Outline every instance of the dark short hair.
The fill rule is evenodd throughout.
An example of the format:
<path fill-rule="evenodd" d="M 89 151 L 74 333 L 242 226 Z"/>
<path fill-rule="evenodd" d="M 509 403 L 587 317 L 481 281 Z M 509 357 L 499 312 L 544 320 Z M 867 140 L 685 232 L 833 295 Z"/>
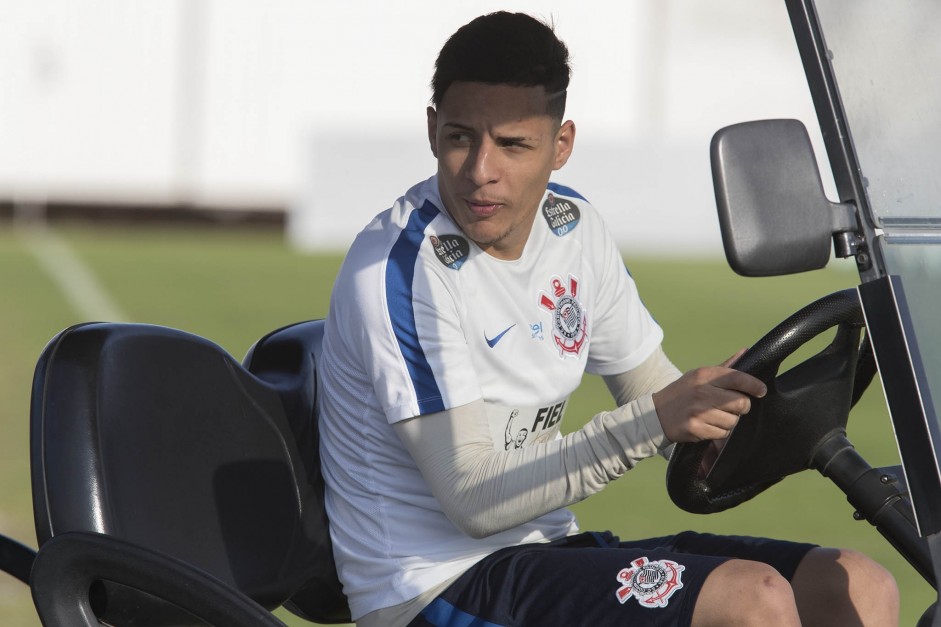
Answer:
<path fill-rule="evenodd" d="M 477 82 L 531 87 L 543 86 L 549 98 L 549 112 L 560 120 L 564 113 L 566 91 L 570 77 L 569 52 L 564 43 L 556 37 L 552 26 L 523 13 L 496 12 L 476 18 L 456 31 L 443 46 L 436 61 L 432 85 L 432 104 L 439 106 L 445 93 L 453 82 Z"/>

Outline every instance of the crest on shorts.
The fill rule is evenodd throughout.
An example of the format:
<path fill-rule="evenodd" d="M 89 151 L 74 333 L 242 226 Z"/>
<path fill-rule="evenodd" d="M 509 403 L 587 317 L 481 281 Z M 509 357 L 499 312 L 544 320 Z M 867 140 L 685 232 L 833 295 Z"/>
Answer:
<path fill-rule="evenodd" d="M 671 596 L 683 586 L 681 574 L 686 568 L 671 560 L 650 561 L 645 557 L 641 557 L 631 562 L 631 567 L 622 569 L 617 575 L 617 580 L 623 585 L 615 592 L 619 601 L 622 605 L 633 596 L 641 606 L 651 608 L 666 607 Z"/>
<path fill-rule="evenodd" d="M 444 265 L 458 271 L 466 260 L 469 253 L 469 245 L 466 239 L 458 235 L 448 234 L 440 236 L 432 235 L 429 238 L 436 256 Z"/>
<path fill-rule="evenodd" d="M 562 357 L 579 355 L 588 337 L 587 312 L 577 297 L 579 284 L 575 277 L 569 275 L 567 284 L 558 276 L 553 276 L 550 280 L 551 292 L 540 291 L 538 302 L 540 306 L 552 314 L 552 331 L 553 337 Z"/>
<path fill-rule="evenodd" d="M 570 200 L 556 197 L 551 191 L 547 196 L 542 206 L 542 214 L 548 225 L 555 235 L 560 237 L 572 231 L 577 225 L 580 219 L 580 211 L 577 205 Z"/>

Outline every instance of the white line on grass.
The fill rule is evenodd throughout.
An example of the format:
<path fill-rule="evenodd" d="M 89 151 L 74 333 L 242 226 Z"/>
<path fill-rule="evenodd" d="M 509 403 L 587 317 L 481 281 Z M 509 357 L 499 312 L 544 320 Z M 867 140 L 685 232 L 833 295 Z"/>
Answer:
<path fill-rule="evenodd" d="M 98 321 L 117 322 L 126 321 L 127 317 L 102 286 L 92 271 L 73 250 L 69 244 L 52 230 L 44 226 L 32 225 L 18 228 L 19 235 L 25 242 L 28 249 L 59 288 L 82 321 Z"/>

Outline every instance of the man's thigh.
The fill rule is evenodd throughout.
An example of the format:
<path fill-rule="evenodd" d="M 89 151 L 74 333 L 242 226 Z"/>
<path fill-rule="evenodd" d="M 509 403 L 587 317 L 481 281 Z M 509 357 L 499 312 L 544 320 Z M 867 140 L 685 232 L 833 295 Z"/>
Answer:
<path fill-rule="evenodd" d="M 619 546 L 630 548 L 664 548 L 676 553 L 716 556 L 762 562 L 772 566 L 787 580 L 792 580 L 799 564 L 806 554 L 818 545 L 757 537 L 726 535 L 719 535 L 687 531 L 675 535 L 634 541 L 621 542 Z"/>
<path fill-rule="evenodd" d="M 417 627 L 452 625 L 499 626 L 548 625 L 688 625 L 700 590 L 709 573 L 728 559 L 724 557 L 683 554 L 656 547 L 621 547 L 616 542 L 600 544 L 590 540 L 575 544 L 530 545 L 502 550 L 484 559 L 460 578 L 424 610 L 410 625 Z"/>
<path fill-rule="evenodd" d="M 552 543 L 508 548 L 487 557 L 466 573 L 426 608 L 410 625 L 416 627 L 454 625 L 497 626 L 548 625 L 689 625 L 698 596 L 708 575 L 728 559 L 735 558 L 767 562 L 789 580 L 799 562 L 812 546 L 757 538 L 722 536 L 687 532 L 677 535 L 622 543 L 610 534 L 586 533 Z"/>

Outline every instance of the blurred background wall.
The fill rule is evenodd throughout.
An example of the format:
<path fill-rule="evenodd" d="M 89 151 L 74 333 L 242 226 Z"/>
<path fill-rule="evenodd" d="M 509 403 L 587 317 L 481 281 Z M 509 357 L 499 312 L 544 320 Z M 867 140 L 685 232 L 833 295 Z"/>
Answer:
<path fill-rule="evenodd" d="M 122 0 L 0 0 L 0 216 L 17 219 L 70 216 L 185 219 L 254 220 L 285 227 L 292 242 L 307 250 L 343 250 L 357 230 L 413 183 L 432 174 L 435 165 L 426 145 L 424 115 L 435 54 L 450 33 L 475 16 L 498 9 L 520 10 L 551 20 L 572 51 L 574 69 L 567 114 L 578 128 L 576 154 L 556 179 L 579 190 L 601 209 L 625 251 L 683 254 L 721 254 L 708 161 L 709 137 L 721 126 L 751 119 L 785 117 L 804 119 L 824 161 L 812 108 L 783 0 L 436 1 L 420 0 L 329 2 L 322 0 L 166 0 L 151 3 Z"/>

